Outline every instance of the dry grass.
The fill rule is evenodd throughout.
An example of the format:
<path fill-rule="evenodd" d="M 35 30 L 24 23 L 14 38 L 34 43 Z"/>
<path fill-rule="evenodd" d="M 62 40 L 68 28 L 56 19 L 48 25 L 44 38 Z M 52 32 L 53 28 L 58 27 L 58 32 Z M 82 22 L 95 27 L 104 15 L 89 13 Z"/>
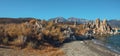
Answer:
<path fill-rule="evenodd" d="M 63 51 L 58 48 L 50 47 L 43 47 L 46 49 L 41 50 L 28 48 L 23 49 L 24 51 L 32 54 L 36 54 L 41 56 L 45 55 L 43 56 L 64 56 L 65 52 L 64 54 L 64 51 Z"/>
<path fill-rule="evenodd" d="M 43 20 L 41 23 L 44 29 L 39 28 L 34 24 L 37 24 L 35 23 L 39 21 L 36 20 L 30 20 L 29 22 L 25 23 L 21 23 L 17 24 L 13 23 L 9 24 L 0 24 L 0 38 L 1 36 L 0 40 L 2 40 L 2 44 L 11 44 L 15 46 L 21 47 L 23 44 L 26 48 L 23 49 L 26 51 L 36 53 L 41 54 L 39 53 L 44 53 L 48 55 L 49 56 L 60 56 L 64 54 L 62 50 L 58 50 L 60 49 L 55 46 L 56 44 L 53 43 L 58 42 L 59 42 L 58 44 L 58 46 L 60 42 L 61 43 L 65 40 L 65 37 L 62 30 L 60 29 L 64 29 L 64 26 L 66 25 L 71 28 L 74 32 L 75 35 L 81 35 L 86 31 L 83 29 L 83 25 L 78 25 L 75 27 L 72 25 L 66 24 L 56 24 L 53 22 L 48 22 Z M 26 41 L 25 39 L 26 37 Z M 36 49 L 37 47 L 37 51 Z"/>

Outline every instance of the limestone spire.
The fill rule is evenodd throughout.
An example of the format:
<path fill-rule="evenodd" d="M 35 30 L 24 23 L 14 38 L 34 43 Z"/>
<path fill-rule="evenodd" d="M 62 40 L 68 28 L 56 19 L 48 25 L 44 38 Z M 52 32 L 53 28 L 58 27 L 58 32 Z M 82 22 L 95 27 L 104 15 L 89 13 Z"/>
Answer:
<path fill-rule="evenodd" d="M 96 26 L 96 28 L 99 28 L 100 26 L 100 19 L 98 17 L 95 22 Z"/>
<path fill-rule="evenodd" d="M 107 25 L 107 20 L 105 18 L 103 21 L 103 25 Z"/>

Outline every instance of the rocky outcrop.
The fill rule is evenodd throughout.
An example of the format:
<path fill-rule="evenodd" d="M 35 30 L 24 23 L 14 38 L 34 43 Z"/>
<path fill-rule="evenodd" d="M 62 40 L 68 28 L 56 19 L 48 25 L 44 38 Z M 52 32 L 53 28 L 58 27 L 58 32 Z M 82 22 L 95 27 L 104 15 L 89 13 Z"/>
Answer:
<path fill-rule="evenodd" d="M 110 25 L 108 24 L 106 19 L 104 20 L 101 22 L 100 21 L 100 25 L 99 28 L 97 28 L 99 32 L 104 33 L 111 33 L 112 29 Z"/>
<path fill-rule="evenodd" d="M 112 34 L 113 31 L 110 25 L 108 24 L 106 19 L 105 19 L 102 21 L 101 22 L 99 18 L 98 18 L 94 21 L 96 22 L 91 22 L 84 24 L 84 28 L 91 30 L 93 30 L 93 33 L 96 34 L 108 34 L 106 33 Z"/>

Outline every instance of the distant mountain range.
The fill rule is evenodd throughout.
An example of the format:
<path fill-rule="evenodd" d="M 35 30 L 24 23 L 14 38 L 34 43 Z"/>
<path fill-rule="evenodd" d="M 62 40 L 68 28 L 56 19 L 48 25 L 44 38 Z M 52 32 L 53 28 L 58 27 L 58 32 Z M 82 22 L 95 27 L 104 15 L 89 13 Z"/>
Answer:
<path fill-rule="evenodd" d="M 120 20 L 109 20 L 108 22 L 111 27 L 116 27 L 120 28 Z"/>
<path fill-rule="evenodd" d="M 60 22 L 66 22 L 68 20 L 63 17 L 54 17 L 56 18 L 51 18 L 47 21 L 52 21 L 57 19 L 59 23 Z"/>
<path fill-rule="evenodd" d="M 77 18 L 71 17 L 67 19 L 69 22 L 77 22 L 79 24 L 83 24 L 91 21 L 89 20 L 88 20 L 81 18 Z"/>
<path fill-rule="evenodd" d="M 71 18 L 66 19 L 62 17 L 55 17 L 57 18 L 52 18 L 47 21 L 52 21 L 58 19 L 58 22 L 73 22 L 71 23 L 77 22 L 79 24 L 83 24 L 89 22 L 91 20 L 88 20 L 81 18 L 69 17 Z"/>
<path fill-rule="evenodd" d="M 90 20 L 89 20 L 81 18 L 69 17 L 71 18 L 66 19 L 62 17 L 55 17 L 57 18 L 52 18 L 48 20 L 51 21 L 57 19 L 58 19 L 58 22 L 77 22 L 78 24 L 82 24 L 87 23 L 92 21 Z M 120 29 L 120 20 L 114 20 L 116 19 L 112 20 L 108 20 L 108 24 L 112 27 L 119 27 Z"/>
<path fill-rule="evenodd" d="M 36 19 L 34 18 L 0 18 L 0 23 L 3 24 L 15 23 L 19 23 L 28 21 L 32 19 Z"/>
<path fill-rule="evenodd" d="M 92 21 L 90 20 L 89 20 L 81 18 L 69 17 L 71 18 L 66 19 L 63 17 L 54 17 L 56 18 L 52 18 L 47 21 L 52 21 L 58 19 L 58 22 L 73 22 L 71 23 L 77 22 L 78 24 L 82 24 L 87 23 Z M 19 23 L 28 21 L 32 19 L 36 19 L 34 18 L 0 18 L 0 23 Z M 108 20 L 108 24 L 112 27 L 119 27 L 120 29 L 120 20 L 114 20 L 116 19 L 112 20 Z"/>

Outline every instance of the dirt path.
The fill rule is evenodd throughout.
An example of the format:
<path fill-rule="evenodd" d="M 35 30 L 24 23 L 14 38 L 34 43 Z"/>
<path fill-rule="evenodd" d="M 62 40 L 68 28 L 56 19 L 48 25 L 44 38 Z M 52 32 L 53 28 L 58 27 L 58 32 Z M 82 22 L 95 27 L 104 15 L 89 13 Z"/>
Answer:
<path fill-rule="evenodd" d="M 104 48 L 97 45 L 91 44 L 93 43 L 87 43 L 86 41 L 86 43 L 82 41 L 75 41 L 68 43 L 64 44 L 64 47 L 63 45 L 62 50 L 66 51 L 65 52 L 65 56 L 118 56 L 118 55 Z"/>

